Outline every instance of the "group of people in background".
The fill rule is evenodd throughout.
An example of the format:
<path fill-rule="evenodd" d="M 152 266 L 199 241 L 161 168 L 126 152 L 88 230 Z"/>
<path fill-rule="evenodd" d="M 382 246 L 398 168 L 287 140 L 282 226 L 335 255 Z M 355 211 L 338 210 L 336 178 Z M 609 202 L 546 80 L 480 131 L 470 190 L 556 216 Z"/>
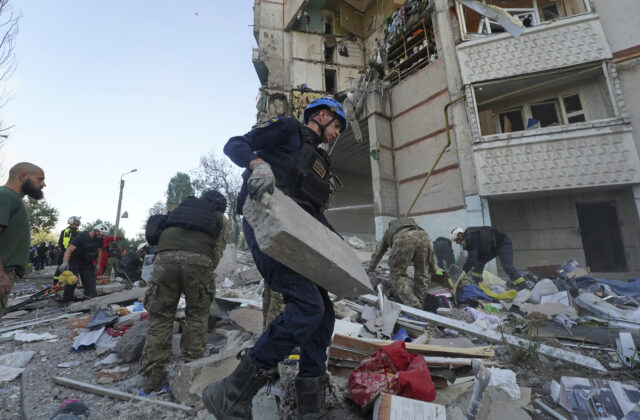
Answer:
<path fill-rule="evenodd" d="M 60 253 L 60 249 L 58 246 L 51 243 L 42 242 L 39 244 L 33 244 L 30 249 L 29 256 L 30 271 L 32 270 L 39 271 L 43 270 L 45 266 L 57 265 Z"/>

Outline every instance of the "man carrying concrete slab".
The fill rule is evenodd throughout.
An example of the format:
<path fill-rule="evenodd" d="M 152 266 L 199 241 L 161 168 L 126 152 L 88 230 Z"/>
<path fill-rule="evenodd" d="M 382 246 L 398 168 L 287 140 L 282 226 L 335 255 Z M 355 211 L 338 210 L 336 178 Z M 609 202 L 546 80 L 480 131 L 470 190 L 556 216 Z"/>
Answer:
<path fill-rule="evenodd" d="M 256 264 L 263 277 L 273 290 L 283 294 L 285 310 L 272 321 L 253 347 L 241 354 L 240 364 L 230 376 L 205 388 L 202 395 L 206 407 L 219 419 L 251 419 L 251 400 L 262 386 L 276 378 L 278 363 L 287 357 L 295 347 L 300 347 L 300 370 L 296 380 L 297 402 L 297 418 L 302 419 L 320 419 L 325 417 L 324 401 L 326 378 L 326 350 L 330 344 L 335 318 L 333 307 L 326 290 L 263 253 L 258 246 L 253 230 L 244 219 L 243 224 L 244 234 Z M 322 143 L 330 143 L 346 128 L 346 119 L 342 105 L 329 96 L 313 100 L 304 111 L 304 125 L 292 118 L 276 118 L 261 124 L 245 135 L 231 138 L 223 150 L 237 166 L 247 168 L 243 174 L 244 182 L 238 198 L 237 214 L 241 214 L 247 196 L 256 201 L 265 193 L 271 194 L 276 186 L 324 225 L 333 230 L 323 214 L 331 195 L 330 176 L 330 161 L 328 155 L 317 147 Z"/>

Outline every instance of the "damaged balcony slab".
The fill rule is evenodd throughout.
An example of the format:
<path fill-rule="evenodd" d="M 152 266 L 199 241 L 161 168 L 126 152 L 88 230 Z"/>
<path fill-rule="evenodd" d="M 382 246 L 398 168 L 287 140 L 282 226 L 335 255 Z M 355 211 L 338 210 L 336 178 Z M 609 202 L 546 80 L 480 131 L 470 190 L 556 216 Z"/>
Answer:
<path fill-rule="evenodd" d="M 260 201 L 248 199 L 243 208 L 244 216 L 253 229 L 261 251 L 320 286 L 340 297 L 351 297 L 373 292 L 369 279 L 356 254 L 340 237 L 315 219 L 277 188 L 272 195 L 265 194 Z"/>
<path fill-rule="evenodd" d="M 494 343 L 503 343 L 526 349 L 530 348 L 532 342 L 526 339 L 503 333 L 493 330 L 484 330 L 476 326 L 460 321 L 417 309 L 404 305 L 400 305 L 402 312 L 429 321 L 433 323 L 478 337 Z M 576 365 L 593 369 L 599 371 L 605 372 L 608 370 L 596 359 L 550 346 L 538 342 L 536 352 L 554 359 L 559 359 Z M 373 295 L 365 295 L 360 297 L 368 303 L 373 304 L 377 303 L 378 297 Z"/>

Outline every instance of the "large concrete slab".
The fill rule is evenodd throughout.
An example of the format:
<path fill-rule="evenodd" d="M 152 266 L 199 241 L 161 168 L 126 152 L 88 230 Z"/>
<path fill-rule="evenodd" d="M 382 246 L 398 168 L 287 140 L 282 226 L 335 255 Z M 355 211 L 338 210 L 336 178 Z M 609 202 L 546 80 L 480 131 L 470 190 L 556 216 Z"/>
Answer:
<path fill-rule="evenodd" d="M 277 188 L 272 195 L 265 194 L 260 201 L 248 199 L 242 209 L 245 217 L 254 230 L 260 249 L 266 254 L 327 290 L 341 297 L 353 297 L 373 292 L 369 279 L 356 254 L 340 237 L 316 220 Z"/>
<path fill-rule="evenodd" d="M 72 303 L 69 307 L 69 311 L 79 311 L 92 310 L 114 303 L 118 303 L 137 300 L 143 298 L 146 292 L 147 288 L 135 288 L 130 290 L 126 290 L 94 298 L 84 301 Z"/>

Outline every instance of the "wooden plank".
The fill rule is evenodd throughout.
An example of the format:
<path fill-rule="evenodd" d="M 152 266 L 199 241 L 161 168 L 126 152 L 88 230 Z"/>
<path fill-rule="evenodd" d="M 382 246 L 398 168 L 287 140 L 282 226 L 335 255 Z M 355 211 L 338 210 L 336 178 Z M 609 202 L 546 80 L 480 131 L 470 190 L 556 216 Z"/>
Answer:
<path fill-rule="evenodd" d="M 606 372 L 607 370 L 599 361 L 593 358 L 585 356 L 575 352 L 571 352 L 541 343 L 535 343 L 535 346 L 529 340 L 493 330 L 485 330 L 464 322 L 399 304 L 401 308 L 402 312 L 431 322 L 436 324 L 472 335 L 494 343 L 503 343 L 526 349 L 536 347 L 537 352 L 549 357 L 562 360 L 576 365 Z M 361 299 L 371 304 L 376 304 L 378 297 L 370 294 L 361 296 Z"/>
<path fill-rule="evenodd" d="M 484 347 L 462 348 L 456 348 L 433 345 L 406 343 L 407 352 L 436 356 L 463 357 L 483 358 L 494 357 L 493 347 L 489 346 Z M 356 338 L 335 334 L 332 342 L 332 346 L 339 350 L 351 350 L 358 353 L 371 355 L 381 347 L 393 343 L 393 341 L 385 340 Z"/>
<path fill-rule="evenodd" d="M 87 383 L 68 378 L 55 376 L 51 378 L 54 383 L 67 387 L 99 395 L 107 396 L 116 399 L 127 401 L 136 401 L 149 403 L 186 412 L 191 414 L 195 414 L 195 409 L 192 407 L 165 401 L 140 396 L 116 390 Z"/>
<path fill-rule="evenodd" d="M 2 333 L 14 330 L 47 323 L 56 320 L 74 317 L 83 314 L 80 312 L 76 312 L 74 313 L 68 313 L 51 317 L 42 318 L 29 321 L 19 322 L 13 323 L 6 327 L 0 328 L 0 333 Z"/>

